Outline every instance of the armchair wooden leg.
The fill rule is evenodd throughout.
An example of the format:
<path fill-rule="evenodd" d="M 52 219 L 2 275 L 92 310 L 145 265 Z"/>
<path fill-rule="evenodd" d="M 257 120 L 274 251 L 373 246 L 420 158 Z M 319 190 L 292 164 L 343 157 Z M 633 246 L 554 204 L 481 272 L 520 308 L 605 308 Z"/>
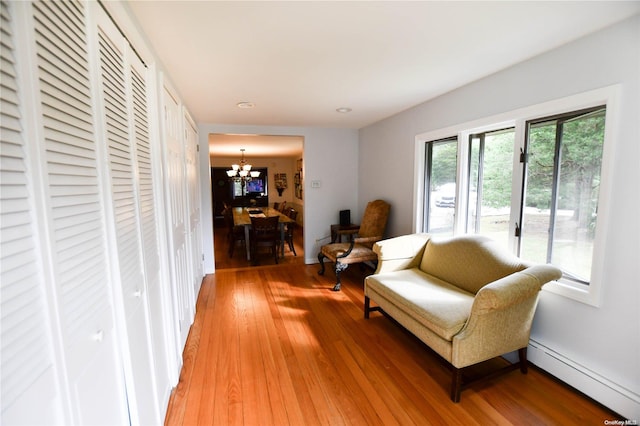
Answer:
<path fill-rule="evenodd" d="M 336 260 L 335 267 L 336 283 L 333 288 L 332 290 L 335 291 L 340 291 L 341 288 L 340 273 L 346 269 L 347 269 L 348 265 L 349 264 L 344 264 L 337 261 Z"/>
<path fill-rule="evenodd" d="M 320 264 L 320 268 L 321 268 L 318 272 L 319 275 L 323 275 L 325 271 L 324 258 L 326 256 L 324 256 L 321 251 L 317 256 Z"/>

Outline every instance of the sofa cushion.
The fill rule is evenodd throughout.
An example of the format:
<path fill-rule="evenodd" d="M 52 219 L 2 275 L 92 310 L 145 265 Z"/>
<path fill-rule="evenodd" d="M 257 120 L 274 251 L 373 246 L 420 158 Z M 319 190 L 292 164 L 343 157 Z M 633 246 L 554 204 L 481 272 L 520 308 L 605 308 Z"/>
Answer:
<path fill-rule="evenodd" d="M 372 275 L 366 278 L 367 287 L 385 298 L 422 324 L 444 339 L 450 341 L 463 327 L 469 315 L 474 298 L 473 294 L 456 287 L 437 278 L 424 273 L 417 268 L 409 269 Z"/>
<path fill-rule="evenodd" d="M 505 250 L 500 245 L 489 238 L 477 235 L 458 236 L 454 239 L 436 240 L 431 239 L 427 245 L 420 266 L 420 270 L 448 282 L 453 283 L 457 286 L 471 293 L 476 294 L 480 288 L 489 283 L 526 268 L 528 265 L 519 258 Z"/>

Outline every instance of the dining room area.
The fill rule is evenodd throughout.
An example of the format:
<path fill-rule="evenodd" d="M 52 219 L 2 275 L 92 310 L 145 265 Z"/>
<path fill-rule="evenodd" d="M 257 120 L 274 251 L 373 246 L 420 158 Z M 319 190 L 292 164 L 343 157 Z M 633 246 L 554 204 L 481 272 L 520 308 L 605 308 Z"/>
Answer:
<path fill-rule="evenodd" d="M 209 144 L 213 209 L 214 256 L 216 269 L 244 268 L 297 263 L 304 264 L 305 260 L 303 236 L 304 214 L 303 175 L 303 137 L 241 134 L 213 134 L 209 135 Z M 268 229 L 258 230 L 269 221 L 276 221 L 271 236 Z"/>
<path fill-rule="evenodd" d="M 273 206 L 263 207 L 230 207 L 230 211 L 222 219 L 218 218 L 214 221 L 214 245 L 215 265 L 216 269 L 226 269 L 249 268 L 260 266 L 272 266 L 298 264 L 304 264 L 303 227 L 295 220 L 290 217 L 299 214 L 294 208 L 286 212 L 279 212 L 280 204 L 274 208 Z M 277 264 L 269 251 L 258 248 L 252 254 L 251 245 L 252 230 L 250 226 L 252 216 L 256 218 L 277 216 L 279 218 L 277 236 Z M 282 221 L 282 231 L 280 227 L 280 221 Z"/>

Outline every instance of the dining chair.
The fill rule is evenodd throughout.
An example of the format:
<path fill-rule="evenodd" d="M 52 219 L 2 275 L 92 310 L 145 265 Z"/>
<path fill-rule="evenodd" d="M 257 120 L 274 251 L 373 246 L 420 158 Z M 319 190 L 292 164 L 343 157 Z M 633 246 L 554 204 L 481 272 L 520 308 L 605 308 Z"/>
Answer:
<path fill-rule="evenodd" d="M 240 242 L 243 246 L 246 245 L 245 235 L 243 226 L 235 226 L 233 219 L 232 207 L 226 205 L 223 214 L 224 219 L 227 229 L 228 256 L 232 259 L 235 246 Z"/>
<path fill-rule="evenodd" d="M 270 216 L 268 217 L 251 217 L 250 247 L 251 251 L 251 257 L 253 260 L 254 264 L 258 264 L 258 259 L 257 252 L 259 248 L 265 247 L 270 249 L 276 264 L 278 263 L 278 250 L 280 238 L 279 223 L 279 216 Z"/>
<path fill-rule="evenodd" d="M 299 212 L 292 208 L 288 210 L 287 215 L 292 221 L 286 224 L 285 227 L 284 237 L 290 251 L 293 252 L 294 256 L 298 256 L 295 250 L 294 241 L 294 230 L 297 224 L 296 221 L 298 213 Z"/>

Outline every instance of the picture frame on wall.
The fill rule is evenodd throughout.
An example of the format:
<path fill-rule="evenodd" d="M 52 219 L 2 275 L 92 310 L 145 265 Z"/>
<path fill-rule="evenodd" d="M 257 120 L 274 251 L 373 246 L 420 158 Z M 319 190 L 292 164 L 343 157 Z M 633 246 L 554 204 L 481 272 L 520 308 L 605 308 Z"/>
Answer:
<path fill-rule="evenodd" d="M 294 176 L 294 181 L 295 197 L 299 199 L 303 199 L 303 162 L 302 158 L 296 161 L 296 173 Z"/>

